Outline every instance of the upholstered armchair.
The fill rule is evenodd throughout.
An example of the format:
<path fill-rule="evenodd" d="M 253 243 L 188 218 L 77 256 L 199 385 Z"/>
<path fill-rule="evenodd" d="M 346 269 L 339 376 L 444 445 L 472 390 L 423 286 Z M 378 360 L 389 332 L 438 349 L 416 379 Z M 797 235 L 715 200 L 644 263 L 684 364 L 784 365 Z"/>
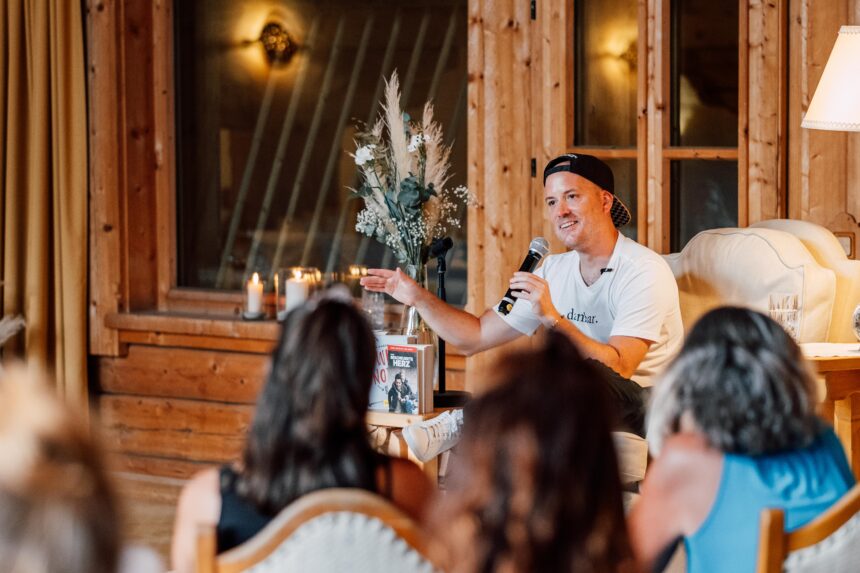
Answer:
<path fill-rule="evenodd" d="M 746 306 L 767 313 L 770 293 L 794 293 L 798 295 L 801 312 L 797 335 L 799 342 L 821 342 L 830 340 L 837 289 L 836 273 L 819 262 L 797 237 L 785 231 L 756 227 L 752 228 L 722 228 L 703 231 L 691 239 L 681 252 L 665 255 L 678 283 L 683 323 L 687 331 L 703 313 L 719 306 L 728 305 Z"/>

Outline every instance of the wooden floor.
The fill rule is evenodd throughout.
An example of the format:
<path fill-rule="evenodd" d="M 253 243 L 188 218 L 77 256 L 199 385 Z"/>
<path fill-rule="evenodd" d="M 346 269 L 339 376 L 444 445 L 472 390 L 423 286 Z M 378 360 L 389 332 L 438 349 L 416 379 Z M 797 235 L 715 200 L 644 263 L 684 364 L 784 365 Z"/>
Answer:
<path fill-rule="evenodd" d="M 158 552 L 165 564 L 169 564 L 169 555 L 172 530 L 177 501 L 184 480 L 129 473 L 113 473 L 121 501 L 124 518 L 124 531 L 126 539 L 130 543 L 146 545 Z"/>

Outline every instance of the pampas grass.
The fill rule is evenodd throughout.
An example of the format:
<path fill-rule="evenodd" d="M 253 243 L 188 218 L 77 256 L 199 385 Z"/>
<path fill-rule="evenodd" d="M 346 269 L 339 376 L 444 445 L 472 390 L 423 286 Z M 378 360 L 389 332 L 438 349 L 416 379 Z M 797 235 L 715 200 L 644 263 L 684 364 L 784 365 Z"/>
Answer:
<path fill-rule="evenodd" d="M 411 122 L 401 108 L 399 79 L 396 70 L 385 83 L 385 90 L 381 116 L 368 131 L 357 130 L 354 158 L 363 182 L 359 190 L 351 189 L 365 200 L 365 209 L 358 214 L 356 230 L 381 242 L 391 248 L 398 260 L 404 264 L 423 265 L 426 261 L 426 247 L 434 238 L 444 236 L 450 228 L 461 226 L 457 215 L 460 205 L 475 201 L 464 185 L 453 189 L 446 188 L 450 178 L 450 147 L 445 145 L 441 126 L 434 119 L 434 111 L 431 102 L 424 104 L 421 122 Z"/>

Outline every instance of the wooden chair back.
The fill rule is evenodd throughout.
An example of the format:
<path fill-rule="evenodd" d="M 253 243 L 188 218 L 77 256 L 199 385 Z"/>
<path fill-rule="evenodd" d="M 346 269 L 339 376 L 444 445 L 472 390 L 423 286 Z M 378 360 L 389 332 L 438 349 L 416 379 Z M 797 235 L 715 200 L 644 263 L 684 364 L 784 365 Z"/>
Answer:
<path fill-rule="evenodd" d="M 401 540 L 405 545 L 399 548 L 399 552 L 408 551 L 415 552 L 412 561 L 422 565 L 415 570 L 426 571 L 436 570 L 428 556 L 427 545 L 422 532 L 415 522 L 384 498 L 365 490 L 346 488 L 331 488 L 307 494 L 289 505 L 262 530 L 249 541 L 220 555 L 216 555 L 216 533 L 214 527 L 202 527 L 197 536 L 197 573 L 240 573 L 250 570 L 268 559 L 303 526 L 328 514 L 359 514 L 380 522 L 380 529 L 386 529 L 388 534 L 386 540 Z M 337 552 L 334 539 L 328 551 Z M 356 571 L 360 570 L 352 563 L 350 569 Z"/>
<path fill-rule="evenodd" d="M 807 570 L 802 564 L 795 568 L 790 565 L 786 568 L 786 561 L 791 554 L 821 544 L 837 532 L 852 536 L 853 541 L 844 539 L 841 545 L 854 553 L 855 557 L 845 555 L 843 559 L 838 556 L 831 556 L 845 564 L 843 571 L 856 571 L 858 566 L 855 558 L 860 549 L 860 485 L 859 483 L 828 510 L 804 526 L 789 533 L 784 532 L 784 512 L 779 509 L 766 509 L 761 512 L 757 573 L 780 573 L 784 571 Z M 829 573 L 838 573 L 829 565 L 826 569 Z M 814 565 L 808 570 L 818 570 Z M 843 526 L 852 528 L 843 530 Z M 819 556 L 819 565 L 823 565 Z"/>

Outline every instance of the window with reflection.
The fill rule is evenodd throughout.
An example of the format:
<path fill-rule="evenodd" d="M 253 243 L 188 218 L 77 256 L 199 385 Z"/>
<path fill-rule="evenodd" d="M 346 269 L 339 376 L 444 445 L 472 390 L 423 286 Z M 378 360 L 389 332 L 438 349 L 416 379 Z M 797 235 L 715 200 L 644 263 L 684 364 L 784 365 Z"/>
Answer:
<path fill-rule="evenodd" d="M 631 211 L 631 223 L 621 230 L 628 237 L 637 239 L 637 103 L 638 43 L 637 0 L 577 0 L 574 4 L 574 110 L 573 151 L 583 150 L 606 161 L 614 171 L 616 192 Z"/>
<path fill-rule="evenodd" d="M 250 269 L 270 274 L 287 266 L 315 267 L 326 274 L 345 271 L 351 264 L 392 267 L 397 262 L 381 244 L 355 232 L 356 215 L 362 204 L 348 188 L 356 186 L 353 136 L 356 124 L 371 122 L 379 112 L 384 78 L 396 69 L 401 77 L 404 110 L 417 117 L 426 101 L 432 100 L 452 153 L 453 185 L 466 184 L 467 9 L 465 0 L 375 1 L 357 3 L 340 0 L 185 0 L 174 3 L 174 31 L 178 277 L 179 287 L 237 289 Z M 464 213 L 460 213 L 464 225 L 453 238 L 455 247 L 449 255 L 447 290 L 452 303 L 465 303 L 466 234 Z"/>
<path fill-rule="evenodd" d="M 739 71 L 739 3 L 702 0 L 657 0 L 668 17 L 665 44 L 660 35 L 652 35 L 656 44 L 649 47 L 669 62 L 668 76 L 641 68 L 647 64 L 639 62 L 640 42 L 647 42 L 649 21 L 636 0 L 573 0 L 573 112 L 572 139 L 567 150 L 591 153 L 609 162 L 615 174 L 617 192 L 630 207 L 634 221 L 621 231 L 636 240 L 637 198 L 651 179 L 660 182 L 663 188 L 654 190 L 669 206 L 668 249 L 679 251 L 693 235 L 704 229 L 738 225 Z M 638 106 L 645 107 L 645 94 L 666 91 L 668 107 L 662 114 L 661 133 L 646 132 L 647 124 L 638 120 Z M 656 155 L 658 161 L 646 165 L 663 170 L 657 179 L 636 164 Z"/>
<path fill-rule="evenodd" d="M 671 3 L 671 58 L 670 141 L 672 146 L 685 147 L 738 148 L 738 77 L 739 61 L 738 38 L 738 2 L 721 3 L 704 0 L 677 0 Z M 710 160 L 672 160 L 670 174 L 671 196 L 671 246 L 673 251 L 680 250 L 696 233 L 709 228 L 737 226 L 738 192 L 737 161 Z"/>

